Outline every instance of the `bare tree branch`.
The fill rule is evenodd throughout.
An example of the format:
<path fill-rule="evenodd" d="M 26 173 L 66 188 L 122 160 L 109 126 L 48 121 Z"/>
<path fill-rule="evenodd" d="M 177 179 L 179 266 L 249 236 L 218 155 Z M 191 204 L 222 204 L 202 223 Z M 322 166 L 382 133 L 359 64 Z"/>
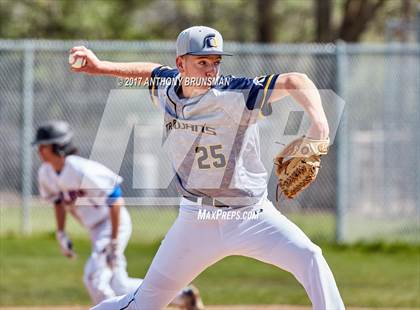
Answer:
<path fill-rule="evenodd" d="M 332 39 L 331 16 L 331 0 L 315 0 L 315 13 L 317 26 L 316 37 L 316 42 L 328 42 Z"/>
<path fill-rule="evenodd" d="M 378 10 L 385 4 L 386 0 L 378 0 L 374 2 L 367 0 L 346 0 L 344 7 L 344 16 L 339 32 L 338 38 L 344 40 L 344 41 L 355 42 L 359 41 L 362 34 L 367 28 L 368 24 L 374 17 Z"/>
<path fill-rule="evenodd" d="M 273 12 L 274 0 L 256 0 L 257 22 L 257 41 L 266 43 L 274 41 L 274 25 L 275 27 Z"/>

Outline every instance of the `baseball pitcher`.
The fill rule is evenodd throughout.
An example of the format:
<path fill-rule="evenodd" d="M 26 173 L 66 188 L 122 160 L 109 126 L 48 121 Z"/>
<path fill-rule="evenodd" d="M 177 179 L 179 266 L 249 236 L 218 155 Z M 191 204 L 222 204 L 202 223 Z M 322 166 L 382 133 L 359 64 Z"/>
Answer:
<path fill-rule="evenodd" d="M 305 74 L 293 73 L 265 75 L 254 78 L 223 76 L 219 74 L 222 57 L 228 55 L 223 49 L 223 38 L 217 30 L 202 26 L 195 26 L 180 32 L 176 44 L 176 68 L 172 69 L 156 63 L 121 63 L 102 61 L 90 50 L 82 46 L 70 49 L 74 59 L 82 58 L 85 65 L 80 68 L 72 68 L 73 72 L 148 79 L 152 100 L 164 110 L 165 130 L 165 149 L 170 154 L 181 198 L 179 215 L 163 241 L 142 283 L 136 291 L 125 296 L 108 299 L 92 309 L 163 309 L 183 286 L 190 282 L 209 266 L 230 255 L 240 255 L 254 258 L 279 267 L 293 274 L 302 285 L 316 310 L 342 310 L 344 306 L 332 273 L 319 248 L 294 224 L 278 211 L 267 198 L 267 173 L 261 161 L 259 137 L 258 120 L 271 114 L 271 104 L 286 96 L 290 96 L 306 110 L 312 122 L 306 136 L 292 143 L 275 160 L 280 189 L 286 197 L 293 198 L 314 180 L 318 171 L 320 158 L 327 151 L 329 128 L 321 103 L 320 95 L 312 81 Z"/>

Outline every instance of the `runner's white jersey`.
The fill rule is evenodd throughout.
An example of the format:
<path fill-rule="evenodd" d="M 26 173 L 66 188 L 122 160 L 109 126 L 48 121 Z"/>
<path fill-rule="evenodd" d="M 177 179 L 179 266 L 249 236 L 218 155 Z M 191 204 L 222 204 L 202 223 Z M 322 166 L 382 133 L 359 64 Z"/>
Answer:
<path fill-rule="evenodd" d="M 166 83 L 172 79 L 176 81 L 179 77 L 178 70 L 165 67 L 158 67 L 152 73 L 152 83 L 150 88 L 153 101 L 165 111 L 164 121 L 166 134 L 164 144 L 171 157 L 173 167 L 176 173 L 176 180 L 181 195 L 186 196 L 201 197 L 205 196 L 214 198 L 228 205 L 250 205 L 260 200 L 266 192 L 267 182 L 267 173 L 260 159 L 260 146 L 258 125 L 256 121 L 262 115 L 267 115 L 271 113 L 271 107 L 268 101 L 278 75 L 269 75 L 253 79 L 228 76 L 220 77 L 218 83 L 203 95 L 190 98 L 182 98 L 178 96 L 179 83 Z"/>
<path fill-rule="evenodd" d="M 101 164 L 75 155 L 70 155 L 65 158 L 65 163 L 61 172 L 57 173 L 50 164 L 46 163 L 42 164 L 38 171 L 38 184 L 41 197 L 53 203 L 63 202 L 69 210 L 85 227 L 90 228 L 109 217 L 109 207 L 107 203 L 108 196 L 114 191 L 115 187 L 122 183 L 122 178 Z M 75 204 L 77 199 L 77 205 Z"/>

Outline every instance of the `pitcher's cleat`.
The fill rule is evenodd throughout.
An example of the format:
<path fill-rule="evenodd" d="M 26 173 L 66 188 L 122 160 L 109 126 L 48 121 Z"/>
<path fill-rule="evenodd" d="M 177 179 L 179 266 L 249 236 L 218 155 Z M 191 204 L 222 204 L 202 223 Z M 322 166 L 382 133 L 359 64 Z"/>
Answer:
<path fill-rule="evenodd" d="M 189 286 L 182 290 L 181 294 L 180 295 L 176 297 L 174 301 L 172 301 L 171 305 L 176 306 L 180 309 L 185 310 L 203 310 L 204 306 L 198 289 L 193 285 L 189 285 Z"/>

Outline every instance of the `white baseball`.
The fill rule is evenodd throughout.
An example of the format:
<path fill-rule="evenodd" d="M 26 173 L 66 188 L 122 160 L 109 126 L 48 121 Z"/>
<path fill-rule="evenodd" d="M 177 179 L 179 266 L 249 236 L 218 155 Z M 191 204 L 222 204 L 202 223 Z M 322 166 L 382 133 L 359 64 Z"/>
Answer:
<path fill-rule="evenodd" d="M 70 54 L 69 57 L 69 63 L 72 67 L 77 69 L 80 68 L 84 67 L 86 64 L 86 58 L 84 57 L 76 57 L 72 54 Z"/>

